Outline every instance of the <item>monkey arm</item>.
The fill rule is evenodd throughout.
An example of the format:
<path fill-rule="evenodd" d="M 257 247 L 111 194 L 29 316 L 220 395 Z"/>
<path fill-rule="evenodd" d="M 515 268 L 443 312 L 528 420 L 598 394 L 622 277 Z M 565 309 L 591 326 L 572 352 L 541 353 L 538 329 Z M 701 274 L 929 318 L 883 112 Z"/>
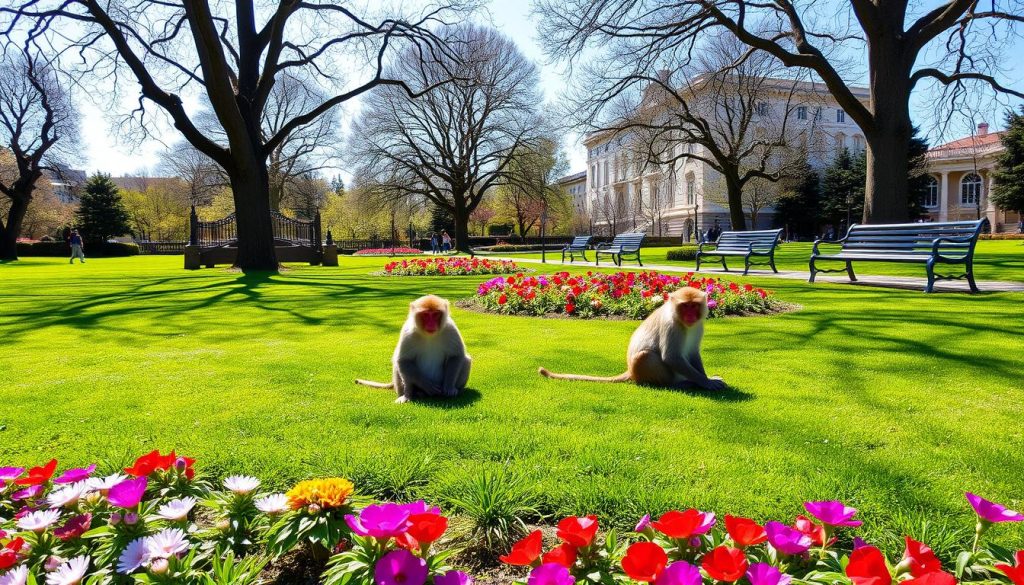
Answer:
<path fill-rule="evenodd" d="M 445 362 L 444 368 L 443 391 L 445 395 L 450 397 L 457 395 L 460 389 L 459 386 L 463 379 L 465 370 L 469 366 L 469 361 L 466 356 L 461 354 L 448 357 Z"/>
<path fill-rule="evenodd" d="M 407 386 L 417 387 L 432 395 L 441 393 L 441 388 L 422 374 L 414 359 L 403 359 L 398 361 L 397 365 L 399 372 Z"/>
<path fill-rule="evenodd" d="M 703 364 L 699 349 L 687 357 L 689 362 L 692 367 L 706 378 L 707 378 L 706 371 Z"/>

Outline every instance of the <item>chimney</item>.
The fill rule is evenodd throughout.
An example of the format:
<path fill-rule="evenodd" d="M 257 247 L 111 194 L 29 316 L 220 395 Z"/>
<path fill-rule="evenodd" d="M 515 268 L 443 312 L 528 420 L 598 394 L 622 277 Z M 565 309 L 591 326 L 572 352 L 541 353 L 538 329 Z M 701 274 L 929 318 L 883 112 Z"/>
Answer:
<path fill-rule="evenodd" d="M 989 124 L 985 122 L 982 122 L 977 125 L 977 130 L 978 130 L 977 134 L 980 136 L 984 136 L 988 134 Z"/>
<path fill-rule="evenodd" d="M 667 69 L 660 69 L 657 73 L 657 77 L 660 83 L 667 85 L 671 76 L 671 71 Z"/>

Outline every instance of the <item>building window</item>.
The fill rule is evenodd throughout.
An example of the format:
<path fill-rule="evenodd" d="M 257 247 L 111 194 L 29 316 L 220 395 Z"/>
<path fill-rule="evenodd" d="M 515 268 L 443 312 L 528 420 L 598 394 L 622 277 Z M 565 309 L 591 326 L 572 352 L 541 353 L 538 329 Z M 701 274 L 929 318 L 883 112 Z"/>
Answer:
<path fill-rule="evenodd" d="M 935 177 L 929 177 L 929 181 L 926 188 L 923 204 L 925 207 L 934 208 L 939 206 L 939 184 Z"/>
<path fill-rule="evenodd" d="M 798 120 L 807 120 L 807 110 L 806 106 L 799 106 L 796 111 Z"/>
<path fill-rule="evenodd" d="M 840 133 L 835 136 L 836 151 L 842 151 L 846 146 L 846 137 L 844 133 Z"/>
<path fill-rule="evenodd" d="M 853 142 L 854 150 L 858 152 L 862 152 L 865 148 L 865 142 L 864 137 L 856 134 L 853 138 Z"/>
<path fill-rule="evenodd" d="M 977 205 L 981 202 L 982 182 L 981 177 L 975 173 L 969 173 L 962 178 L 960 187 L 961 201 L 961 206 L 968 205 Z"/>
<path fill-rule="evenodd" d="M 609 180 L 609 164 L 606 160 L 603 164 L 603 184 L 608 186 Z"/>
<path fill-rule="evenodd" d="M 695 202 L 695 177 L 691 174 L 686 176 L 686 199 L 688 205 L 693 205 Z"/>
<path fill-rule="evenodd" d="M 845 123 L 845 112 L 841 109 L 837 109 L 836 114 L 836 122 L 839 123 Z"/>

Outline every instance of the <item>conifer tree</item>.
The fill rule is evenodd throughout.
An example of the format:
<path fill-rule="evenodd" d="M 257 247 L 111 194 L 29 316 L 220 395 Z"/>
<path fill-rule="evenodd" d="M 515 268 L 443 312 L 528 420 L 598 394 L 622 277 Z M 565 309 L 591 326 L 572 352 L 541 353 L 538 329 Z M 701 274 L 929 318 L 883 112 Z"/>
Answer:
<path fill-rule="evenodd" d="M 993 175 L 994 187 L 991 197 L 992 202 L 1002 209 L 1024 213 L 1024 105 L 1019 113 L 1012 111 L 1007 112 L 1006 129 L 1001 138 L 1004 150 L 997 159 L 996 169 Z"/>
<path fill-rule="evenodd" d="M 85 185 L 77 213 L 78 225 L 84 239 L 91 242 L 105 242 L 110 238 L 133 233 L 129 223 L 130 217 L 116 185 L 107 174 L 98 173 L 89 179 Z"/>

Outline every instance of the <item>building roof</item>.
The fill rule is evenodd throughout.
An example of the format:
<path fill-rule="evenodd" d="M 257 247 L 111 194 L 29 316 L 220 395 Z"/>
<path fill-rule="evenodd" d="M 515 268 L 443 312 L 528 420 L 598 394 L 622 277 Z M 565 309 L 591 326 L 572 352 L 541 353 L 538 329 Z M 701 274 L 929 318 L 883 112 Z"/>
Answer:
<path fill-rule="evenodd" d="M 557 180 L 557 184 L 564 184 L 581 181 L 586 179 L 586 170 L 568 175 Z"/>
<path fill-rule="evenodd" d="M 983 148 L 1000 142 L 1000 138 L 1004 131 L 998 131 L 981 135 L 969 136 L 939 145 L 931 149 L 930 152 L 976 148 Z"/>
<path fill-rule="evenodd" d="M 1003 131 L 996 132 L 985 132 L 962 138 L 936 146 L 927 152 L 927 158 L 933 161 L 957 161 L 994 156 L 1003 149 L 1001 138 Z"/>

